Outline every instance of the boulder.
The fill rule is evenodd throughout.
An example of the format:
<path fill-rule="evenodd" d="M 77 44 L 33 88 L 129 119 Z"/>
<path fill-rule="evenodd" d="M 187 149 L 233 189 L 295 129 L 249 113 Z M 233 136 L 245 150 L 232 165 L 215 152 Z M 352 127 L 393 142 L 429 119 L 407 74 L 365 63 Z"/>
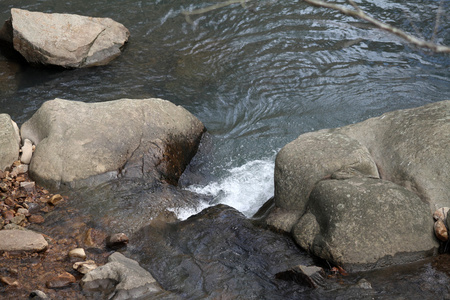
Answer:
<path fill-rule="evenodd" d="M 43 235 L 29 230 L 0 230 L 0 251 L 18 251 L 35 252 L 39 252 L 48 248 L 48 244 Z"/>
<path fill-rule="evenodd" d="M 337 264 L 372 267 L 409 260 L 433 253 L 438 244 L 433 237 L 432 213 L 439 207 L 450 206 L 450 172 L 450 124 L 450 100 L 415 108 L 391 112 L 360 123 L 334 129 L 326 129 L 302 135 L 284 147 L 277 155 L 275 169 L 275 189 L 274 204 L 264 215 L 265 223 L 275 228 L 292 234 L 299 245 L 316 255 Z M 381 200 L 387 203 L 385 208 L 373 206 Z M 414 224 L 414 233 L 404 230 Z M 387 234 L 393 227 L 395 232 Z M 339 205 L 344 211 L 336 210 Z M 364 220 L 370 220 L 372 226 Z"/>
<path fill-rule="evenodd" d="M 10 168 L 13 162 L 17 160 L 19 156 L 20 142 L 20 137 L 17 125 L 10 117 L 8 114 L 0 114 L 0 170 L 5 170 Z"/>
<path fill-rule="evenodd" d="M 120 300 L 121 299 L 151 299 L 159 294 L 166 293 L 160 286 L 149 272 L 139 266 L 138 262 L 131 259 L 127 258 L 121 253 L 115 252 L 108 259 L 108 263 L 89 272 L 82 278 L 81 285 L 84 291 L 94 299 L 96 298 Z M 99 297 L 100 294 L 104 297 Z"/>
<path fill-rule="evenodd" d="M 30 139 L 36 146 L 30 166 L 30 175 L 43 185 L 58 187 L 61 183 L 87 185 L 104 182 L 112 178 L 123 177 L 156 179 L 175 184 L 190 160 L 195 154 L 204 130 L 203 124 L 185 109 L 162 99 L 150 99 L 136 100 L 126 99 L 97 103 L 87 103 L 56 99 L 45 103 L 21 128 L 22 137 Z"/>
<path fill-rule="evenodd" d="M 413 191 L 429 204 L 431 213 L 440 207 L 450 206 L 450 159 L 450 100 L 446 100 L 411 109 L 400 110 L 387 113 L 379 117 L 372 118 L 360 123 L 343 127 L 337 131 L 356 139 L 368 149 L 378 167 L 381 178 L 391 181 Z"/>
<path fill-rule="evenodd" d="M 7 20 L 1 32 L 2 40 L 12 40 L 13 46 L 28 62 L 36 64 L 60 66 L 66 68 L 78 68 L 105 65 L 121 54 L 121 49 L 129 38 L 129 31 L 121 24 L 109 18 L 97 18 L 68 14 L 33 12 L 15 8 L 11 8 L 11 20 Z"/>
<path fill-rule="evenodd" d="M 430 215 L 428 205 L 422 201 L 416 194 L 400 186 L 388 181 L 362 177 L 356 177 L 346 180 L 324 180 L 318 183 L 311 194 L 307 212 L 293 228 L 293 235 L 298 244 L 309 251 L 322 258 L 350 270 L 360 268 L 382 267 L 390 264 L 407 262 L 421 258 L 432 253 L 438 245 L 432 234 L 433 220 Z M 406 256 L 398 256 L 402 253 L 410 253 Z"/>

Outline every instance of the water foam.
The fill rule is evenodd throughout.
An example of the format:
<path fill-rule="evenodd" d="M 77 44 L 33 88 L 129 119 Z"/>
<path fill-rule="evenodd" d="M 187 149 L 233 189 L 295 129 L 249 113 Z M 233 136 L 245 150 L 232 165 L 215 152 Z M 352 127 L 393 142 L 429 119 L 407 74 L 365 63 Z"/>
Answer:
<path fill-rule="evenodd" d="M 274 186 L 274 181 L 273 177 L 274 169 L 274 158 L 250 161 L 241 166 L 232 168 L 229 170 L 227 175 L 217 181 L 209 183 L 205 186 L 194 185 L 187 187 L 188 190 L 201 194 L 213 196 L 214 199 L 210 205 L 222 203 L 233 207 L 249 217 L 253 215 L 262 205 L 268 199 L 273 196 Z"/>

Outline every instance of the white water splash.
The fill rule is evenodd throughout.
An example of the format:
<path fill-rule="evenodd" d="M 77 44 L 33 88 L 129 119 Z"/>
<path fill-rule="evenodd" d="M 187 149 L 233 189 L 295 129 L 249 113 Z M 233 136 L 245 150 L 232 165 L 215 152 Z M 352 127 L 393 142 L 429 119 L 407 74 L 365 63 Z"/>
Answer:
<path fill-rule="evenodd" d="M 252 216 L 269 198 L 273 196 L 274 188 L 274 181 L 273 177 L 274 169 L 274 163 L 273 158 L 265 160 L 256 160 L 248 162 L 241 166 L 230 169 L 229 174 L 216 182 L 212 182 L 205 186 L 192 185 L 186 189 L 194 192 L 213 196 L 215 198 L 210 205 L 214 205 L 220 203 L 228 205 L 240 211 L 248 217 Z"/>

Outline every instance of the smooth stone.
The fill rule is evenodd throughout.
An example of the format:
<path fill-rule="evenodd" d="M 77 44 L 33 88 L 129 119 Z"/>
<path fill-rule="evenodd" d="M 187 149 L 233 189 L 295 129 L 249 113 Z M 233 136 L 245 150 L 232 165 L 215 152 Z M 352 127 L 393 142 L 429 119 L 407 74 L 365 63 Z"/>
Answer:
<path fill-rule="evenodd" d="M 33 151 L 32 148 L 32 142 L 28 139 L 24 139 L 22 149 L 21 147 L 22 154 L 20 159 L 22 163 L 28 165 L 31 161 Z"/>
<path fill-rule="evenodd" d="M 12 171 L 11 172 L 11 176 L 16 176 L 20 174 L 24 174 L 24 173 L 28 172 L 28 165 L 26 164 L 21 164 L 19 165 L 14 167 Z"/>
<path fill-rule="evenodd" d="M 25 215 L 18 213 L 11 219 L 11 223 L 18 225 L 21 225 L 26 219 Z"/>
<path fill-rule="evenodd" d="M 16 130 L 17 125 L 15 123 L 8 114 L 0 114 L 0 170 L 8 170 L 15 160 L 16 161 L 19 155 L 20 137 Z"/>
<path fill-rule="evenodd" d="M 124 247 L 128 244 L 129 240 L 129 239 L 126 234 L 122 233 L 117 233 L 107 237 L 106 242 L 106 246 L 112 249 L 117 249 L 123 247 Z"/>
<path fill-rule="evenodd" d="M 448 212 L 450 209 L 450 207 L 442 207 L 438 209 L 433 213 L 433 217 L 436 222 L 438 219 L 442 219 L 440 220 L 445 221 L 447 217 L 448 213 Z"/>
<path fill-rule="evenodd" d="M 439 219 L 434 223 L 434 231 L 436 236 L 439 240 L 444 242 L 448 240 L 448 231 L 443 220 Z"/>
<path fill-rule="evenodd" d="M 52 196 L 47 202 L 49 204 L 54 206 L 56 205 L 64 199 L 60 194 L 56 194 Z"/>
<path fill-rule="evenodd" d="M 29 294 L 29 298 L 35 300 L 49 300 L 50 298 L 43 292 L 39 290 L 34 290 Z"/>
<path fill-rule="evenodd" d="M 0 251 L 16 251 L 39 252 L 45 250 L 49 246 L 43 235 L 29 230 L 0 230 Z"/>
<path fill-rule="evenodd" d="M 18 287 L 19 285 L 18 281 L 15 279 L 8 277 L 4 276 L 0 276 L 0 282 L 1 282 L 9 286 Z"/>
<path fill-rule="evenodd" d="M 45 220 L 43 216 L 39 215 L 30 215 L 32 216 L 28 217 L 28 221 L 31 223 L 40 224 L 44 222 L 45 222 Z"/>
<path fill-rule="evenodd" d="M 82 259 L 83 261 L 86 257 L 86 254 L 84 249 L 82 248 L 76 248 L 71 250 L 70 250 L 68 254 L 71 259 L 78 258 Z"/>
<path fill-rule="evenodd" d="M 35 187 L 35 182 L 31 181 L 27 181 L 25 182 L 20 182 L 20 187 L 24 188 L 27 192 L 31 192 Z"/>
<path fill-rule="evenodd" d="M 98 266 L 93 260 L 90 260 L 86 261 L 78 262 L 74 263 L 73 268 L 74 269 L 83 274 L 86 274 L 93 270 L 97 268 Z"/>

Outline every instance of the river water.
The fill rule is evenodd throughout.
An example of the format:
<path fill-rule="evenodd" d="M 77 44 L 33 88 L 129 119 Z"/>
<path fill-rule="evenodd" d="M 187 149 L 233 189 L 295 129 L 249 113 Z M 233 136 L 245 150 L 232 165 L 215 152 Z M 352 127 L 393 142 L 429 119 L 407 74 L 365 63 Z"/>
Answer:
<path fill-rule="evenodd" d="M 305 132 L 350 124 L 393 110 L 414 107 L 450 98 L 450 56 L 433 54 L 408 46 L 398 38 L 357 20 L 328 10 L 312 7 L 300 1 L 249 1 L 244 7 L 237 4 L 192 17 L 189 23 L 181 12 L 217 3 L 194 0 L 155 1 L 113 0 L 106 1 L 2 0 L 0 4 L 0 21 L 9 18 L 12 7 L 45 12 L 73 13 L 98 17 L 109 17 L 125 25 L 131 31 L 131 38 L 122 55 L 108 66 L 76 70 L 42 70 L 17 63 L 0 55 L 0 112 L 9 114 L 20 126 L 46 101 L 56 97 L 87 102 L 107 101 L 122 98 L 163 98 L 186 108 L 204 123 L 210 135 L 208 153 L 197 159 L 195 172 L 201 175 L 198 180 L 188 182 L 184 188 L 213 196 L 212 204 L 225 203 L 250 216 L 273 194 L 273 169 L 275 153 L 283 146 Z M 357 2 L 370 14 L 413 33 L 417 31 L 426 38 L 432 38 L 438 1 L 423 1 L 376 0 Z M 436 42 L 450 45 L 450 2 L 444 0 L 440 25 L 437 31 Z M 184 219 L 190 212 L 179 212 Z"/>

